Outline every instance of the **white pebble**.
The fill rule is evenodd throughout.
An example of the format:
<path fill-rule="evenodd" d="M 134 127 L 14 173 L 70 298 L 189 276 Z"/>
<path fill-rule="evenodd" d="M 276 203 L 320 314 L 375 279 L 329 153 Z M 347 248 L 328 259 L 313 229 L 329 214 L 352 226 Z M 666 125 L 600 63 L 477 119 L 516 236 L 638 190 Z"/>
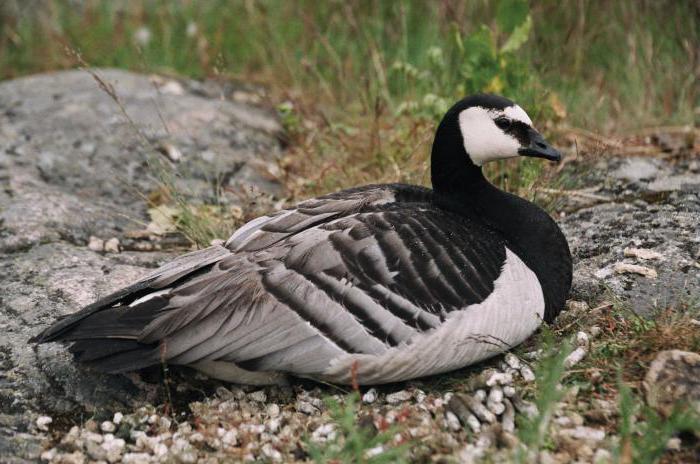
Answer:
<path fill-rule="evenodd" d="M 466 419 L 467 425 L 471 428 L 474 433 L 479 433 L 481 430 L 481 424 L 479 420 L 475 415 L 471 414 L 469 414 Z"/>
<path fill-rule="evenodd" d="M 503 385 L 509 385 L 513 383 L 513 376 L 507 373 L 496 372 L 489 376 L 489 377 L 486 381 L 486 385 L 490 387 L 498 384 Z"/>
<path fill-rule="evenodd" d="M 406 401 L 411 400 L 412 396 L 410 392 L 406 390 L 401 390 L 387 395 L 386 398 L 387 403 L 391 404 L 395 404 Z"/>
<path fill-rule="evenodd" d="M 487 396 L 486 390 L 480 389 L 474 393 L 474 397 L 479 401 L 482 402 L 486 400 Z"/>
<path fill-rule="evenodd" d="M 374 388 L 370 388 L 362 397 L 362 402 L 368 404 L 374 403 L 376 401 L 377 397 L 377 390 Z"/>
<path fill-rule="evenodd" d="M 514 387 L 512 386 L 504 386 L 503 389 L 504 396 L 509 397 L 511 397 L 515 395 L 516 391 Z"/>
<path fill-rule="evenodd" d="M 578 331 L 576 335 L 576 342 L 578 346 L 583 347 L 588 347 L 590 342 L 588 334 L 582 331 Z"/>
<path fill-rule="evenodd" d="M 595 442 L 602 441 L 605 437 L 605 431 L 603 430 L 585 426 L 576 426 L 578 427 L 567 429 L 563 429 L 559 431 L 559 435 L 576 439 L 581 440 L 585 440 Z"/>
<path fill-rule="evenodd" d="M 524 381 L 529 383 L 534 381 L 535 379 L 535 375 L 534 373 L 530 367 L 526 365 L 522 365 L 520 368 L 520 374 L 522 378 Z"/>
<path fill-rule="evenodd" d="M 112 423 L 119 425 L 121 422 L 123 418 L 123 414 L 120 412 L 116 412 L 113 417 Z"/>
<path fill-rule="evenodd" d="M 107 240 L 104 244 L 104 251 L 110 253 L 119 253 L 120 251 L 120 243 L 118 238 L 114 237 Z"/>
<path fill-rule="evenodd" d="M 110 421 L 105 421 L 101 423 L 100 428 L 102 432 L 109 433 L 113 433 L 116 429 L 116 427 L 114 423 Z"/>
<path fill-rule="evenodd" d="M 230 447 L 235 447 L 238 442 L 237 437 L 238 439 L 238 433 L 236 429 L 231 429 L 224 432 L 221 436 L 221 441 L 223 445 Z"/>
<path fill-rule="evenodd" d="M 266 410 L 268 416 L 272 418 L 279 416 L 280 412 L 280 408 L 277 404 L 273 403 L 267 405 Z"/>
<path fill-rule="evenodd" d="M 571 368 L 582 360 L 583 360 L 587 353 L 587 349 L 580 346 L 577 348 L 565 358 L 564 363 L 565 368 Z"/>
<path fill-rule="evenodd" d="M 249 400 L 263 403 L 267 401 L 267 396 L 264 390 L 259 390 L 248 394 L 247 396 Z"/>
<path fill-rule="evenodd" d="M 589 328 L 591 338 L 596 338 L 601 334 L 602 330 L 599 326 L 595 326 L 595 325 Z"/>
<path fill-rule="evenodd" d="M 489 393 L 487 400 L 487 406 L 490 411 L 496 415 L 500 415 L 505 411 L 505 407 L 502 401 L 504 396 L 502 390 L 498 387 L 493 387 Z"/>
<path fill-rule="evenodd" d="M 365 453 L 365 458 L 368 459 L 378 456 L 384 452 L 385 450 L 383 445 L 381 445 L 368 449 Z"/>
<path fill-rule="evenodd" d="M 445 416 L 446 422 L 449 429 L 455 432 L 456 432 L 462 429 L 461 425 L 458 418 L 454 413 L 450 411 L 446 411 Z"/>
<path fill-rule="evenodd" d="M 93 251 L 100 252 L 104 251 L 104 240 L 94 236 L 89 236 L 88 248 Z"/>
<path fill-rule="evenodd" d="M 521 365 L 520 361 L 518 357 L 511 353 L 507 353 L 505 356 L 505 361 L 507 365 L 514 369 L 519 369 Z"/>
<path fill-rule="evenodd" d="M 507 399 L 504 400 L 505 409 L 502 418 L 502 427 L 505 432 L 513 433 L 515 428 L 515 411 L 513 406 L 511 402 Z"/>
<path fill-rule="evenodd" d="M 265 443 L 262 447 L 262 454 L 267 458 L 275 462 L 279 462 L 282 461 L 283 457 L 280 451 L 276 450 L 271 443 Z"/>
<path fill-rule="evenodd" d="M 122 458 L 122 464 L 148 464 L 150 461 L 150 455 L 147 453 L 125 453 Z"/>
<path fill-rule="evenodd" d="M 676 451 L 680 451 L 682 443 L 680 438 L 676 437 L 672 437 L 667 441 L 666 445 L 666 449 L 669 450 Z"/>
<path fill-rule="evenodd" d="M 101 446 L 106 452 L 106 458 L 108 462 L 113 463 L 117 462 L 121 460 L 121 456 L 124 450 L 126 445 L 124 440 L 120 438 L 113 438 L 109 440 L 105 439 Z"/>
<path fill-rule="evenodd" d="M 49 426 L 52 422 L 53 421 L 51 417 L 47 416 L 39 416 L 36 420 L 36 425 L 39 430 L 44 431 L 48 431 Z"/>
<path fill-rule="evenodd" d="M 474 414 L 479 419 L 486 422 L 490 423 L 494 423 L 496 419 L 495 415 L 491 411 L 485 407 L 483 403 L 474 396 L 463 395 L 463 397 L 467 406 Z"/>

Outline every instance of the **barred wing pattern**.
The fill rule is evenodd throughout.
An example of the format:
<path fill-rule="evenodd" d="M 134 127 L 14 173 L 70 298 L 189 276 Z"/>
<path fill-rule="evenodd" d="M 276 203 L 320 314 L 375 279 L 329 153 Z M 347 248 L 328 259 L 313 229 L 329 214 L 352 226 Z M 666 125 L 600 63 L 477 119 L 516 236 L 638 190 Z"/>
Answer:
<path fill-rule="evenodd" d="M 406 351 L 450 323 L 453 314 L 486 303 L 505 269 L 510 252 L 500 239 L 488 230 L 461 217 L 434 207 L 430 202 L 430 190 L 389 184 L 355 189 L 304 202 L 294 208 L 252 221 L 237 231 L 223 247 L 214 247 L 190 254 L 158 270 L 148 278 L 59 322 L 39 337 L 41 341 L 61 340 L 74 341 L 72 348 L 78 359 L 108 372 L 124 372 L 164 361 L 191 366 L 206 362 L 232 362 L 245 369 L 255 371 L 275 371 L 347 382 L 347 369 L 337 360 L 376 359 L 398 350 Z M 362 380 L 371 383 L 399 380 L 415 373 L 409 369 L 393 375 L 375 367 Z M 522 274 L 516 280 L 526 278 L 525 293 L 532 292 L 534 276 Z"/>

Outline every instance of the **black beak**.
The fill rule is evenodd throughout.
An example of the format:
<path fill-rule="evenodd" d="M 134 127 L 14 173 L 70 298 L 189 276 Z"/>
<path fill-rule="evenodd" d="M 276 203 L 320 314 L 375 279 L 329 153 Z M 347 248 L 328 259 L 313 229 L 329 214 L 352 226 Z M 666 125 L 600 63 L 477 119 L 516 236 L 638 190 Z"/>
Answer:
<path fill-rule="evenodd" d="M 518 153 L 522 156 L 536 157 L 558 162 L 561 160 L 561 153 L 549 144 L 542 136 L 542 135 L 533 129 L 530 129 L 528 133 L 530 140 L 528 148 L 519 148 Z"/>

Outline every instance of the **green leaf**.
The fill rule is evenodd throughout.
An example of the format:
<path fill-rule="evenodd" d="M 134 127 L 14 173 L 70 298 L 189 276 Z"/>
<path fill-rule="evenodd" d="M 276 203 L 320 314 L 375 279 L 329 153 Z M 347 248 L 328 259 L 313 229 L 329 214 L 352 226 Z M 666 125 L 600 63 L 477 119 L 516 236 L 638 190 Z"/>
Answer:
<path fill-rule="evenodd" d="M 524 43 L 528 40 L 532 27 L 532 21 L 531 16 L 528 15 L 523 23 L 516 27 L 505 43 L 501 48 L 501 53 L 509 53 L 514 52 L 521 48 Z"/>
<path fill-rule="evenodd" d="M 527 0 L 500 0 L 498 5 L 496 19 L 498 25 L 501 31 L 505 33 L 510 33 L 525 22 L 529 14 L 529 6 Z"/>

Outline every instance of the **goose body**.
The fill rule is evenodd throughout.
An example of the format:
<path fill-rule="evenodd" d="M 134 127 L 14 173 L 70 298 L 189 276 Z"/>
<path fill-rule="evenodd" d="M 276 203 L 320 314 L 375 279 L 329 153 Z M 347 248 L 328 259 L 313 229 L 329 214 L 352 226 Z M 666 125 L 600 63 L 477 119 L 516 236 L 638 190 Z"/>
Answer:
<path fill-rule="evenodd" d="M 567 244 L 557 225 L 544 211 L 519 197 L 502 192 L 485 180 L 479 164 L 498 158 L 521 155 L 555 159 L 558 154 L 535 132 L 523 110 L 502 97 L 479 95 L 461 100 L 449 111 L 438 128 L 432 154 L 433 189 L 401 184 L 372 185 L 346 190 L 302 202 L 295 207 L 256 219 L 237 230 L 223 246 L 215 246 L 179 257 L 138 282 L 54 323 L 37 337 L 37 342 L 68 341 L 77 360 L 106 372 L 125 372 L 161 363 L 188 365 L 223 380 L 254 384 L 277 383 L 292 375 L 340 383 L 380 384 L 450 371 L 498 354 L 526 340 L 543 321 L 553 321 L 563 305 L 571 284 L 571 259 Z"/>

